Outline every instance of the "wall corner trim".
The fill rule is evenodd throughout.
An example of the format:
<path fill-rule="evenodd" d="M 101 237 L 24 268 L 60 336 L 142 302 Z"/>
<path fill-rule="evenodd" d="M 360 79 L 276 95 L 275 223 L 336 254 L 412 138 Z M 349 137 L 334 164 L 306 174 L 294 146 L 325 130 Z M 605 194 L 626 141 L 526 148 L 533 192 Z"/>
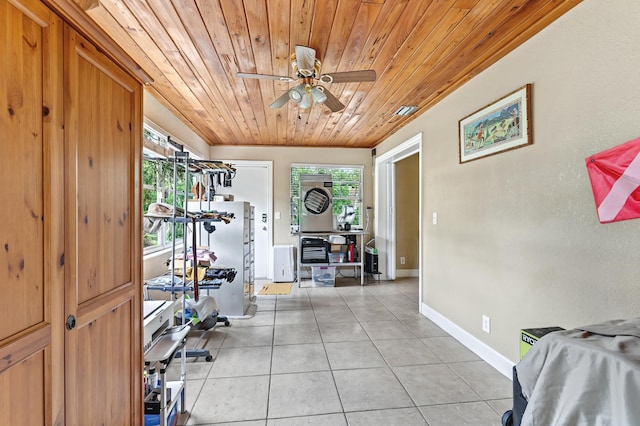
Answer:
<path fill-rule="evenodd" d="M 426 304 L 421 303 L 421 314 L 432 321 L 457 340 L 510 380 L 512 380 L 512 370 L 514 363 L 510 360 L 447 318 Z"/>

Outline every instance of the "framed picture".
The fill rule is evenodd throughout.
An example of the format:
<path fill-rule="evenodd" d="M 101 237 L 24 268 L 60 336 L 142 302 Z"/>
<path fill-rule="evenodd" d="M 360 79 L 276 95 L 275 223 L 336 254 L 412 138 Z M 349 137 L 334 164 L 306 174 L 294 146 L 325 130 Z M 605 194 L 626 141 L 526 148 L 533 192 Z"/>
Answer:
<path fill-rule="evenodd" d="M 472 160 L 532 144 L 530 97 L 531 83 L 524 86 L 464 118 L 459 121 L 459 155 L 461 164 Z"/>

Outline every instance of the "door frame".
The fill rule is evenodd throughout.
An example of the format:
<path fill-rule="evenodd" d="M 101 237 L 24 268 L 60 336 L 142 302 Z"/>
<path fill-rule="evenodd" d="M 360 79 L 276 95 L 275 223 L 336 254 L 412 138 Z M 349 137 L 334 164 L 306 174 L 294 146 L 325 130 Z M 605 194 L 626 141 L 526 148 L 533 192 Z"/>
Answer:
<path fill-rule="evenodd" d="M 422 218 L 422 131 L 394 148 L 376 158 L 374 174 L 375 211 L 374 228 L 376 243 L 379 255 L 379 265 L 383 265 L 382 279 L 395 280 L 396 276 L 396 264 L 395 260 L 396 248 L 396 225 L 395 196 L 395 167 L 397 162 L 415 154 L 419 154 L 419 217 Z M 422 220 L 419 220 L 419 282 L 422 283 Z M 420 284 L 420 301 L 422 297 L 422 288 Z"/>
<path fill-rule="evenodd" d="M 274 277 L 272 276 L 273 268 L 273 258 L 272 254 L 273 240 L 273 161 L 245 160 L 224 160 L 224 162 L 235 166 L 250 167 L 267 167 L 267 180 L 266 184 L 267 200 L 267 208 L 268 216 L 266 224 L 268 228 L 267 234 L 268 244 L 266 256 L 267 275 L 266 279 L 270 280 Z M 254 220 L 256 225 L 261 222 L 257 216 Z M 253 277 L 256 279 L 259 277 Z M 264 277 L 260 277 L 261 280 Z"/>

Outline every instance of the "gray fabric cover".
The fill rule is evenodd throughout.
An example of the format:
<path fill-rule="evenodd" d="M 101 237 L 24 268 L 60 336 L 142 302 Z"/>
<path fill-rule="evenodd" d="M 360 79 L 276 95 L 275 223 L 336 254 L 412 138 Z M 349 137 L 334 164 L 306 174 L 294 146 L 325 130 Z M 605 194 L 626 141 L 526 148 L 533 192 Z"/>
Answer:
<path fill-rule="evenodd" d="M 529 400 L 520 426 L 579 425 L 610 426 L 640 425 L 640 318 L 626 320 L 614 320 L 570 330 L 550 333 L 541 338 L 516 366 L 523 395 Z"/>

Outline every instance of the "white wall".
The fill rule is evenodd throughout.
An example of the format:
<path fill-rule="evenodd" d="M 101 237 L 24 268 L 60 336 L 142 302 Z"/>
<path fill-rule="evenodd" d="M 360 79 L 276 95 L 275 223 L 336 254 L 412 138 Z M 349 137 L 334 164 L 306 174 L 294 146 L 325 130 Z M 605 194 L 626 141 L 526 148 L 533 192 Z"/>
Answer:
<path fill-rule="evenodd" d="M 424 132 L 423 171 L 423 303 L 510 360 L 518 361 L 519 329 L 556 325 L 569 328 L 608 319 L 640 316 L 640 241 L 637 220 L 601 225 L 598 221 L 584 160 L 592 154 L 640 136 L 640 25 L 640 3 L 636 0 L 599 1 L 585 0 L 515 51 L 479 75 L 377 147 L 380 155 L 419 132 Z M 527 83 L 532 83 L 533 145 L 459 165 L 458 160 L 458 120 Z M 491 316 L 491 335 L 481 331 L 481 315 Z M 432 225 L 430 217 L 435 210 L 439 215 L 438 225 Z"/>

